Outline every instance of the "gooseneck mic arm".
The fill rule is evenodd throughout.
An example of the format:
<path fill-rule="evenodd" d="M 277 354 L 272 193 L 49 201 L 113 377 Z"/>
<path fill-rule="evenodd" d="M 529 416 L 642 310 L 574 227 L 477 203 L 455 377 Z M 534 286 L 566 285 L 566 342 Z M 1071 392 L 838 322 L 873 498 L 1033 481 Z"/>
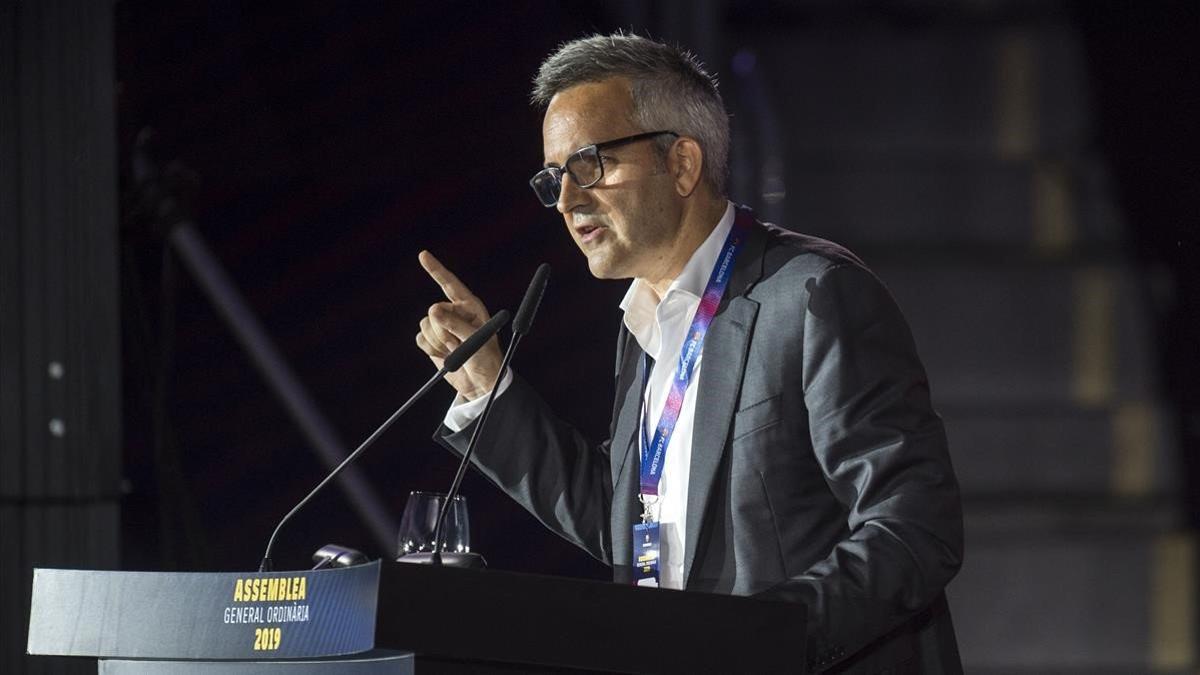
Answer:
<path fill-rule="evenodd" d="M 549 264 L 543 263 L 536 270 L 534 275 L 513 321 L 513 334 L 482 412 L 477 422 L 449 490 L 439 512 L 434 535 L 434 548 L 430 562 L 435 565 L 442 565 L 443 530 L 446 517 L 458 493 L 468 467 L 472 455 L 480 437 L 495 399 L 501 381 L 521 339 L 529 330 L 547 285 L 550 269 Z"/>
<path fill-rule="evenodd" d="M 371 445 L 405 412 L 448 374 L 457 370 L 505 325 L 511 316 L 507 310 L 501 310 L 463 342 L 460 346 L 444 359 L 442 367 L 414 394 L 335 468 L 309 493 L 284 516 L 274 530 L 267 544 L 265 553 L 259 568 L 260 572 L 272 571 L 271 551 L 278 535 L 284 525 L 321 490 Z"/>

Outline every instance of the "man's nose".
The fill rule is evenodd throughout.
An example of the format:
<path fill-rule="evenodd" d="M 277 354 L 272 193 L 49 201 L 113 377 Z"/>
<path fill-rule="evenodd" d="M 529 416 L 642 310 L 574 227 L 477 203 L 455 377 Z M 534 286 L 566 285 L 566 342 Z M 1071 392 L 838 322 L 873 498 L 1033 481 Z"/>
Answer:
<path fill-rule="evenodd" d="M 578 187 L 572 176 L 568 173 L 564 172 L 561 179 L 561 184 L 560 193 L 556 207 L 560 213 L 565 214 L 582 204 L 586 202 L 589 198 L 587 194 L 588 190 Z"/>

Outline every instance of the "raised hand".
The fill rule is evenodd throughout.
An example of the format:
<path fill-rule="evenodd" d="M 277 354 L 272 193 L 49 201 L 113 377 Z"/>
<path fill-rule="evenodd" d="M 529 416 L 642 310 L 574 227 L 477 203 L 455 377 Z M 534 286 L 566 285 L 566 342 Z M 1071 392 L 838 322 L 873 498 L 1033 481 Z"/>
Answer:
<path fill-rule="evenodd" d="M 417 346 L 429 356 L 436 367 L 440 368 L 446 356 L 491 317 L 480 299 L 447 268 L 428 251 L 421 251 L 418 257 L 420 264 L 441 289 L 446 300 L 431 305 L 426 316 L 420 322 L 420 329 L 416 337 Z M 490 392 L 502 362 L 502 356 L 497 339 L 493 338 L 456 372 L 447 375 L 446 379 L 465 399 L 472 400 Z"/>

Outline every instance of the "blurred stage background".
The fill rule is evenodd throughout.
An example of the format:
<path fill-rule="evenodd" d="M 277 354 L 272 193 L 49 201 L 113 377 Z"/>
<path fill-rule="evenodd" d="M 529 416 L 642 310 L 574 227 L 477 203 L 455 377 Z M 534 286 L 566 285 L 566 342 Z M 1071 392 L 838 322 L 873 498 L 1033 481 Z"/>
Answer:
<path fill-rule="evenodd" d="M 494 309 L 514 308 L 539 261 L 555 267 L 545 303 L 514 365 L 581 428 L 600 438 L 610 415 L 612 345 L 624 283 L 594 282 L 554 212 L 540 208 L 525 182 L 540 165 L 540 113 L 526 102 L 538 62 L 563 40 L 622 27 L 681 42 L 696 51 L 719 78 L 735 131 L 732 197 L 784 226 L 847 244 L 880 274 L 910 318 L 947 429 L 966 504 L 967 563 L 950 590 L 964 663 L 974 673 L 1194 672 L 1200 417 L 1198 283 L 1197 59 L 1200 17 L 1195 4 L 995 0 L 412 3 L 9 2 L 0 3 L 0 493 L 1 672 L 57 670 L 68 664 L 22 657 L 32 566 L 173 570 L 252 570 L 274 523 L 328 471 L 164 238 L 138 210 L 130 164 L 137 134 L 152 126 L 160 158 L 180 162 L 170 182 L 184 188 L 196 226 L 342 443 L 352 448 L 433 372 L 413 341 L 419 319 L 440 294 L 415 261 L 419 249 L 432 249 Z M 552 535 L 474 473 L 466 479 L 474 546 L 498 569 L 604 578 L 606 568 Z M 358 465 L 392 523 L 411 490 L 445 490 L 456 463 L 429 438 L 452 396 L 445 385 L 392 428 Z M 274 557 L 279 568 L 303 568 L 316 547 L 335 541 L 379 557 L 395 554 L 394 534 L 373 531 L 334 485 L 283 531 Z"/>

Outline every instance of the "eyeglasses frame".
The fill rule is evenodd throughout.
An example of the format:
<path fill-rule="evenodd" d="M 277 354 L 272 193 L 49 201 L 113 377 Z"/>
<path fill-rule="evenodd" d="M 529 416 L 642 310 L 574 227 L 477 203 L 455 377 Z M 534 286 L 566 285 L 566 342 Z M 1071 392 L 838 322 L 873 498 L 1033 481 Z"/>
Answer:
<path fill-rule="evenodd" d="M 624 137 L 583 146 L 570 154 L 562 166 L 549 166 L 536 173 L 528 182 L 541 202 L 541 196 L 534 183 L 543 175 L 547 175 L 554 179 L 558 185 L 558 194 L 561 198 L 562 182 L 562 174 L 567 173 L 580 189 L 588 189 L 599 183 L 605 175 L 604 162 L 599 152 L 603 150 L 621 146 L 662 135 L 670 135 L 678 138 L 680 134 L 669 130 L 659 130 L 661 131 L 644 132 Z M 598 177 L 594 180 L 586 184 L 580 183 L 567 167 L 571 159 L 589 150 L 595 151 L 600 169 Z M 543 202 L 543 206 L 547 208 L 554 207 L 559 200 L 555 199 L 553 203 L 547 204 Z"/>

